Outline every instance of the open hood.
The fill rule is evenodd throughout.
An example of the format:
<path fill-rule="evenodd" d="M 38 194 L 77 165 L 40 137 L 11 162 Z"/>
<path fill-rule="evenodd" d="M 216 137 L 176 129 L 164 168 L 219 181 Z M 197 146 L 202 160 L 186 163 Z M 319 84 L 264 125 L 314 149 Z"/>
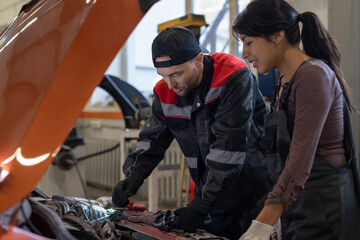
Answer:
<path fill-rule="evenodd" d="M 106 70 L 130 34 L 147 11 L 156 0 L 34 0 L 28 3 L 13 21 L 0 35 L 0 94 L 1 98 L 0 103 L 0 214 L 29 194 L 37 184 L 59 150 L 59 146 L 63 143 L 96 86 L 100 84 Z"/>

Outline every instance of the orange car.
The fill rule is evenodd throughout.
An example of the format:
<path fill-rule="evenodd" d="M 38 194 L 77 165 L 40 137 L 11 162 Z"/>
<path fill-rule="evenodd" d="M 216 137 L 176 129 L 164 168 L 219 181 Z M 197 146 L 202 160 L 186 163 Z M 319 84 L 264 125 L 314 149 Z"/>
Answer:
<path fill-rule="evenodd" d="M 76 121 L 84 106 L 95 88 L 101 81 L 106 70 L 130 34 L 146 12 L 157 0 L 32 0 L 22 8 L 21 12 L 1 34 L 0 39 L 0 134 L 0 215 L 29 195 L 45 172 Z M 16 227 L 15 217 L 10 225 L 6 225 L 0 221 L 0 239 L 44 239 L 41 237 Z"/>

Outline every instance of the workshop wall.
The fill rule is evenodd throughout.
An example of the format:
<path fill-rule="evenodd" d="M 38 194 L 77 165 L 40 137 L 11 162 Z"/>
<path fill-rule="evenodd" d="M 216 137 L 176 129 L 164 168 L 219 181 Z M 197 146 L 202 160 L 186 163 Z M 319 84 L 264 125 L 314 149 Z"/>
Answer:
<path fill-rule="evenodd" d="M 28 0 L 1 0 L 0 3 L 0 31 L 8 25 L 14 18 L 19 12 L 21 8 L 24 4 L 28 2 Z"/>
<path fill-rule="evenodd" d="M 328 28 L 338 42 L 339 43 L 342 56 L 342 67 L 346 80 L 349 85 L 352 92 L 352 96 L 357 107 L 360 108 L 360 54 L 360 0 L 348 0 L 344 1 L 334 0 L 328 0 L 328 22 Z M 360 144 L 360 114 L 352 114 L 352 124 L 355 141 L 355 145 L 358 158 L 359 160 Z"/>

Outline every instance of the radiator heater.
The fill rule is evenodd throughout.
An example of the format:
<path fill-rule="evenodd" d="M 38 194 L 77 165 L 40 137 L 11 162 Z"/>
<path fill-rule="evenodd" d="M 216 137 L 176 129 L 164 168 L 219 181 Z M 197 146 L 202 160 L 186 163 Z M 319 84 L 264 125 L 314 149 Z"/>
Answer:
<path fill-rule="evenodd" d="M 84 160 L 86 168 L 86 181 L 87 185 L 103 190 L 106 190 L 110 192 L 118 181 L 123 178 L 122 169 L 122 164 L 127 155 L 136 149 L 137 140 L 126 141 L 84 137 L 85 144 L 81 152 L 84 156 L 95 155 Z M 137 194 L 143 195 L 140 196 L 149 200 L 148 207 L 150 211 L 157 211 L 160 204 L 169 204 L 176 203 L 178 194 L 180 194 L 181 190 L 179 192 L 179 182 L 178 178 L 180 170 L 180 165 L 182 153 L 176 141 L 174 141 L 166 152 L 164 158 L 159 165 L 153 172 L 149 178 L 144 184 Z M 112 150 L 102 154 L 97 155 L 95 154 L 111 148 L 115 148 Z M 120 147 L 113 147 L 120 144 Z M 123 143 L 126 146 L 121 146 Z"/>

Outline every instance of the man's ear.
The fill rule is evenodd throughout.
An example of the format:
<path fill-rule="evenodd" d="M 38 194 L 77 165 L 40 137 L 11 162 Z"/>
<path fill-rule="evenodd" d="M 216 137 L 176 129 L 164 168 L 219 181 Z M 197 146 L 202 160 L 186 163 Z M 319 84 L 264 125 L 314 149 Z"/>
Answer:
<path fill-rule="evenodd" d="M 203 59 L 204 55 L 201 51 L 195 58 L 196 65 L 198 66 L 202 64 L 203 63 Z"/>
<path fill-rule="evenodd" d="M 285 37 L 285 35 L 284 30 L 280 30 L 282 31 L 279 31 L 275 33 L 270 36 L 271 42 L 276 43 L 274 44 L 279 44 Z"/>

